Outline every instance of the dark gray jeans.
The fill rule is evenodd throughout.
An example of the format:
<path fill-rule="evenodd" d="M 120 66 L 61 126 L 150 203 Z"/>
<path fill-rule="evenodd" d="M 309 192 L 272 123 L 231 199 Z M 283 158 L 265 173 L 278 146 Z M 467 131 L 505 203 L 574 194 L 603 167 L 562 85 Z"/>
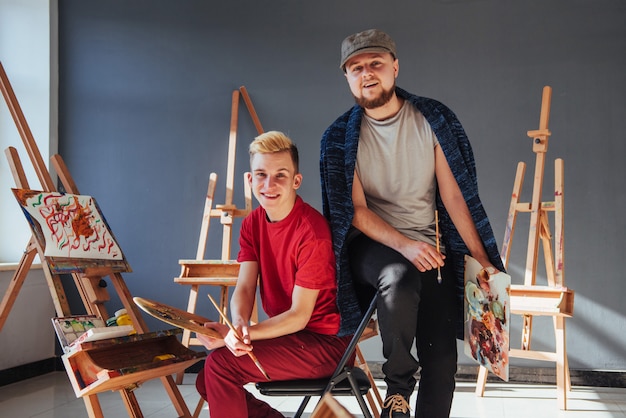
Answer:
<path fill-rule="evenodd" d="M 416 385 L 415 374 L 420 367 L 420 378 L 415 417 L 444 418 L 449 416 L 455 385 L 454 378 L 457 368 L 456 331 L 456 307 L 454 275 L 445 265 L 442 269 L 443 283 L 437 283 L 437 269 L 422 273 L 398 252 L 361 234 L 357 234 L 348 244 L 348 251 L 353 278 L 357 285 L 375 287 L 380 291 L 377 312 L 385 362 L 382 368 L 388 388 L 387 395 L 399 393 L 407 397 L 411 395 Z M 410 352 L 415 341 L 419 363 Z"/>

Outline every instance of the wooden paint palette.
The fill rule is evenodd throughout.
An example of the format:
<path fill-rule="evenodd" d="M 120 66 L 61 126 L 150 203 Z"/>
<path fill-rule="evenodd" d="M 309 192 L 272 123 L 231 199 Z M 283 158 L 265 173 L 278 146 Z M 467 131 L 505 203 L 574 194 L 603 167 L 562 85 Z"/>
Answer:
<path fill-rule="evenodd" d="M 196 314 L 188 312 L 165 304 L 139 297 L 134 297 L 133 300 L 141 309 L 150 315 L 164 322 L 177 327 L 185 329 L 214 338 L 222 339 L 223 337 L 213 329 L 206 328 L 202 325 L 207 322 L 215 322 Z"/>

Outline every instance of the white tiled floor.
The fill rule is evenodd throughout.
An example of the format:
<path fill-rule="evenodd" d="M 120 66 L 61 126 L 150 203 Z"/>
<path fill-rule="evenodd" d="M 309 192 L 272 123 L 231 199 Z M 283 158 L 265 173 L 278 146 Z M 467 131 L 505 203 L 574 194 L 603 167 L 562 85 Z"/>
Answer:
<path fill-rule="evenodd" d="M 451 414 L 455 418 L 538 418 L 559 417 L 602 418 L 626 418 L 626 388 L 576 387 L 568 394 L 568 411 L 559 410 L 556 402 L 554 386 L 488 383 L 485 398 L 476 397 L 474 393 L 474 383 L 458 382 Z M 82 398 L 77 400 L 65 372 L 55 372 L 13 384 L 0 387 L 0 418 L 63 418 L 88 417 Z M 135 393 L 143 414 L 147 418 L 171 418 L 177 415 L 159 379 L 144 383 Z M 123 418 L 128 416 L 118 393 L 114 392 L 99 393 L 99 399 L 106 418 Z M 179 389 L 192 414 L 200 398 L 194 387 L 195 374 L 187 374 Z M 295 398 L 264 398 L 287 416 L 293 415 L 301 399 Z M 337 398 L 357 417 L 362 416 L 356 401 L 349 397 Z M 384 397 L 384 382 L 377 384 Z M 200 417 L 209 417 L 206 406 Z M 314 408 L 314 400 L 308 408 L 309 412 Z M 410 405 L 416 404 L 413 396 Z"/>

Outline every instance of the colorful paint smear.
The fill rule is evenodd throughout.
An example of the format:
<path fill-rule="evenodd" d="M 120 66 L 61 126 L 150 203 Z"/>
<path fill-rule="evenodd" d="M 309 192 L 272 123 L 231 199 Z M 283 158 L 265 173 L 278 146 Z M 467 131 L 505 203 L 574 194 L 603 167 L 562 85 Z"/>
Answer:
<path fill-rule="evenodd" d="M 483 268 L 474 258 L 465 255 L 465 296 L 464 353 L 503 380 L 508 381 L 509 374 L 510 288 L 511 279 L 509 275 L 503 272 L 490 272 Z"/>

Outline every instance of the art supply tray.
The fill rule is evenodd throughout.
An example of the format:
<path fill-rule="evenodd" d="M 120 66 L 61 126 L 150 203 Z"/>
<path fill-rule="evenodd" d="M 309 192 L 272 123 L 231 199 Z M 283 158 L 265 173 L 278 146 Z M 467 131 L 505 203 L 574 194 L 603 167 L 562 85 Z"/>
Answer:
<path fill-rule="evenodd" d="M 177 336 L 183 332 L 179 329 L 160 331 L 83 343 L 73 351 L 62 356 L 63 362 L 77 398 L 109 390 L 118 390 L 139 385 L 145 381 L 160 377 L 181 373 L 187 368 L 206 357 L 206 352 L 197 352 L 190 349 L 181 344 Z"/>

